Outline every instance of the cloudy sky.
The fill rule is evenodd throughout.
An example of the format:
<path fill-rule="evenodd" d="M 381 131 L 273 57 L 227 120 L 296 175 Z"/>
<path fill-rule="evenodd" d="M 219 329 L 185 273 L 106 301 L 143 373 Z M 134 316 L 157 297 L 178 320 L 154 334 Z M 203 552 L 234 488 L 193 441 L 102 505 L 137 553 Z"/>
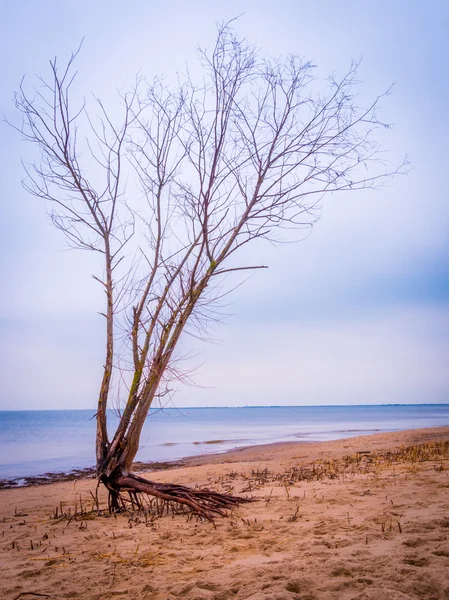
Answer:
<path fill-rule="evenodd" d="M 79 94 L 94 93 L 112 99 L 115 88 L 130 85 L 138 71 L 147 76 L 174 72 L 195 63 L 195 47 L 213 43 L 216 22 L 244 13 L 234 26 L 237 32 L 270 54 L 297 53 L 314 61 L 320 74 L 343 73 L 353 59 L 363 58 L 359 74 L 365 95 L 375 96 L 394 83 L 393 93 L 382 104 L 381 117 L 395 126 L 381 139 L 393 166 L 407 154 L 413 166 L 410 174 L 390 180 L 381 190 L 327 197 L 320 221 L 306 241 L 277 247 L 263 246 L 260 257 L 271 269 L 257 273 L 231 297 L 228 322 L 214 332 L 216 343 L 194 347 L 201 365 L 196 380 L 202 387 L 180 389 L 174 400 L 177 406 L 237 405 L 416 403 L 449 402 L 449 205 L 447 192 L 449 121 L 449 4 L 444 0 L 381 0 L 375 1 L 229 0 L 225 3 L 205 1 L 106 1 L 32 0 L 3 4 L 0 28 L 1 66 L 0 113 L 13 122 L 16 118 L 12 98 L 24 74 L 31 84 L 35 73 L 48 73 L 48 59 L 57 55 L 64 59 L 85 38 L 79 62 Z M 21 160 L 30 157 L 30 150 L 13 130 L 1 122 L 1 185 L 0 409 L 93 408 L 101 375 L 103 344 L 101 294 L 91 277 L 94 268 L 88 255 L 67 250 L 61 236 L 49 224 L 44 205 L 21 189 Z"/>

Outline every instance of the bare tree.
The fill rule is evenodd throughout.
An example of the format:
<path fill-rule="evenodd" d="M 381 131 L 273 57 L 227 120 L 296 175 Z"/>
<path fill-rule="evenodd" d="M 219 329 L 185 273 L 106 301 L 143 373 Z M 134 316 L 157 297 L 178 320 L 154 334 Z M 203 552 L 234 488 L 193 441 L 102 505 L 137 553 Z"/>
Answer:
<path fill-rule="evenodd" d="M 95 97 L 97 110 L 73 109 L 70 100 L 74 79 L 75 52 L 63 69 L 51 60 L 51 79 L 41 80 L 31 96 L 22 85 L 15 102 L 23 118 L 20 130 L 24 137 L 38 146 L 41 161 L 27 168 L 26 190 L 52 204 L 51 222 L 64 233 L 71 246 L 96 252 L 103 259 L 103 276 L 95 276 L 105 292 L 106 356 L 97 409 L 96 459 L 98 479 L 109 489 L 111 509 L 118 510 L 130 499 L 139 503 L 139 494 L 149 494 L 210 519 L 245 499 L 175 485 L 154 483 L 132 473 L 131 468 L 139 447 L 141 431 L 154 400 L 169 391 L 169 380 L 181 377 L 174 353 L 187 330 L 205 337 L 218 299 L 228 291 L 226 274 L 265 267 L 238 263 L 242 248 L 258 239 L 274 240 L 282 228 L 310 227 L 315 222 L 322 197 L 333 192 L 372 188 L 388 174 L 380 159 L 380 147 L 373 137 L 375 129 L 385 127 L 377 118 L 378 96 L 366 108 L 356 105 L 356 63 L 341 79 L 329 78 L 320 90 L 314 92 L 313 65 L 293 55 L 279 60 L 261 58 L 254 47 L 235 36 L 227 23 L 219 28 L 214 48 L 198 52 L 204 76 L 199 86 L 188 73 L 173 88 L 164 85 L 162 80 L 138 81 L 131 92 L 120 95 L 124 118 L 117 127 L 101 101 Z M 124 372 L 127 387 L 119 423 L 111 438 L 107 429 L 107 409 L 114 397 L 113 378 Z M 88 130 L 86 139 L 78 132 Z"/>

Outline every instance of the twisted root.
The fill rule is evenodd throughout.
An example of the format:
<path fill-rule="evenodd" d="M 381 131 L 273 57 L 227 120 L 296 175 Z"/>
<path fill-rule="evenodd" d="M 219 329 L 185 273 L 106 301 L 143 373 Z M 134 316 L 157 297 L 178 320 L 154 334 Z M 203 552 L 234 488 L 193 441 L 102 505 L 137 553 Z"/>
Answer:
<path fill-rule="evenodd" d="M 206 489 L 193 489 L 182 485 L 153 482 L 133 474 L 118 475 L 113 481 L 106 484 L 110 492 L 118 496 L 124 492 L 128 492 L 131 498 L 134 498 L 138 506 L 137 494 L 144 494 L 154 497 L 171 504 L 176 504 L 188 509 L 193 514 L 212 522 L 216 516 L 227 516 L 229 511 L 241 504 L 252 502 L 252 499 L 220 493 Z M 112 509 L 117 507 L 116 501 L 112 505 Z"/>

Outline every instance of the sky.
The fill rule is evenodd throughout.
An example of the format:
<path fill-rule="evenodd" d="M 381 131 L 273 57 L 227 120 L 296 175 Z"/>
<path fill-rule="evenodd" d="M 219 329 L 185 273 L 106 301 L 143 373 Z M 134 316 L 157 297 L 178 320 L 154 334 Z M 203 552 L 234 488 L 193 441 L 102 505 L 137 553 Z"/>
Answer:
<path fill-rule="evenodd" d="M 319 222 L 310 235 L 299 243 L 260 247 L 260 261 L 271 268 L 257 273 L 233 294 L 226 309 L 230 316 L 214 332 L 214 343 L 191 342 L 199 365 L 195 379 L 197 386 L 181 388 L 172 400 L 176 406 L 311 405 L 449 402 L 449 201 L 447 188 L 449 123 L 449 4 L 444 0 L 407 0 L 363 2 L 353 0 L 308 2 L 302 0 L 202 2 L 109 1 L 27 0 L 20 3 L 3 3 L 0 30 L 1 65 L 0 115 L 13 122 L 19 120 L 11 100 L 23 76 L 32 84 L 34 75 L 48 73 L 48 60 L 56 55 L 64 60 L 84 37 L 76 91 L 82 96 L 92 91 L 111 102 L 116 89 L 132 85 L 137 71 L 148 77 L 195 67 L 195 48 L 211 46 L 218 22 L 240 15 L 234 30 L 270 55 L 300 54 L 318 65 L 318 74 L 343 73 L 353 59 L 362 59 L 359 74 L 363 96 L 373 97 L 394 85 L 391 95 L 382 102 L 381 117 L 394 126 L 381 138 L 390 165 L 398 165 L 406 154 L 411 162 L 409 174 L 389 180 L 381 189 L 326 197 Z M 23 165 L 32 151 L 4 121 L 0 125 L 2 175 L 0 179 L 1 218 L 0 223 L 0 409 L 94 408 L 101 377 L 104 340 L 101 293 L 91 276 L 95 269 L 88 254 L 67 250 L 63 237 L 51 228 L 44 204 L 22 189 Z"/>

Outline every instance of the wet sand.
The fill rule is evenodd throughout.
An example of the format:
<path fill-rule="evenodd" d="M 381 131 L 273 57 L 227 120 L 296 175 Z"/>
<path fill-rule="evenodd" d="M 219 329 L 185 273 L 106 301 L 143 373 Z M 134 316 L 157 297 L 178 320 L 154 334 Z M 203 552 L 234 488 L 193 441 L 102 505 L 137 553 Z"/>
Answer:
<path fill-rule="evenodd" d="M 94 501 L 96 482 L 92 478 L 0 491 L 0 599 L 5 600 L 48 598 L 171 600 L 177 599 L 244 600 L 332 600 L 406 600 L 410 599 L 441 600 L 449 598 L 449 427 L 356 437 L 332 442 L 279 444 L 242 449 L 228 453 L 186 459 L 180 467 L 145 474 L 154 481 L 171 481 L 254 497 L 257 501 L 244 505 L 227 518 L 218 518 L 213 524 L 182 515 L 158 517 L 152 514 L 132 513 L 109 517 L 96 515 Z M 100 509 L 106 508 L 106 495 L 99 490 Z"/>

